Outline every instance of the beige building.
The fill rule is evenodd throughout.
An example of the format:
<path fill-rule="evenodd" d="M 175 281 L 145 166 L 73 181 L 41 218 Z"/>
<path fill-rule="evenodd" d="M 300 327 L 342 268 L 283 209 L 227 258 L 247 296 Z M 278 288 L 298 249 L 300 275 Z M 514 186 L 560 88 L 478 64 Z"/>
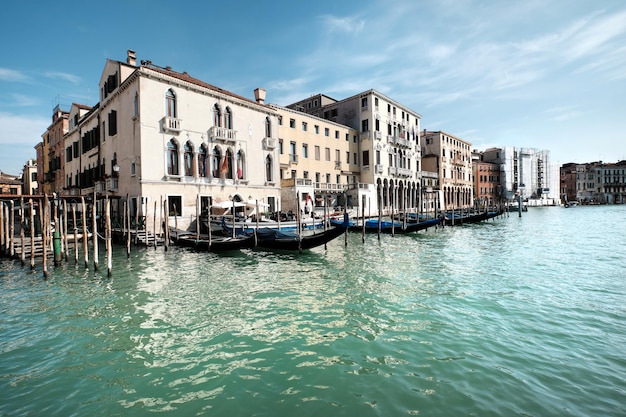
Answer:
<path fill-rule="evenodd" d="M 34 195 L 38 194 L 37 168 L 37 164 L 34 160 L 30 159 L 24 166 L 23 170 L 22 181 L 23 188 L 22 193 L 26 195 Z"/>
<path fill-rule="evenodd" d="M 300 198 L 300 210 L 307 213 L 312 210 L 323 211 L 325 195 L 328 207 L 341 206 L 345 203 L 352 205 L 352 194 L 347 194 L 348 201 L 344 201 L 344 193 L 360 184 L 359 146 L 358 133 L 355 129 L 294 110 L 273 105 L 272 107 L 278 114 L 278 151 L 279 155 L 283 210 L 296 212 L 298 205 L 296 195 Z"/>
<path fill-rule="evenodd" d="M 243 206 L 237 210 L 252 210 L 250 203 L 259 200 L 264 208 L 271 211 L 280 209 L 280 186 L 277 142 L 278 118 L 276 111 L 264 104 L 265 90 L 255 89 L 256 100 L 247 99 L 182 73 L 144 61 L 137 65 L 134 51 L 128 51 L 126 62 L 107 60 L 100 81 L 100 102 L 91 109 L 75 104 L 70 112 L 70 130 L 65 138 L 65 187 L 69 194 L 91 196 L 95 192 L 98 199 L 108 196 L 114 199 L 113 213 L 120 216 L 124 201 L 128 201 L 132 214 L 152 216 L 157 203 L 157 213 L 161 212 L 161 201 L 167 202 L 166 210 L 172 224 L 175 216 L 180 228 L 195 221 L 196 210 L 204 211 L 209 207 L 227 206 L 234 200 Z"/>
<path fill-rule="evenodd" d="M 42 136 L 43 140 L 42 145 L 37 151 L 41 151 L 42 172 L 42 176 L 39 180 L 40 188 L 41 193 L 51 194 L 59 191 L 63 188 L 64 182 L 64 165 L 62 162 L 64 146 L 64 136 L 68 130 L 68 112 L 63 110 L 58 104 L 53 110 L 52 122 L 45 132 Z"/>
<path fill-rule="evenodd" d="M 422 166 L 425 171 L 437 172 L 444 201 L 443 208 L 448 210 L 473 207 L 472 155 L 471 143 L 442 131 L 424 131 L 419 133 L 422 146 Z"/>

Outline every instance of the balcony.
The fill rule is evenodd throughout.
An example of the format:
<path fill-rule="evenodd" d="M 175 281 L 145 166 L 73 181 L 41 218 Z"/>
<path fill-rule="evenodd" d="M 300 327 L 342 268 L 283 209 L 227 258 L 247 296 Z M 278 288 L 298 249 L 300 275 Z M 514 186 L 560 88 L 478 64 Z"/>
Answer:
<path fill-rule="evenodd" d="M 214 126 L 209 129 L 208 134 L 210 139 L 215 142 L 220 142 L 225 144 L 236 145 L 236 131 L 231 129 L 226 128 L 217 126 Z"/>
<path fill-rule="evenodd" d="M 379 131 L 375 131 L 374 134 L 374 138 L 377 140 L 381 140 L 382 138 L 382 133 Z"/>
<path fill-rule="evenodd" d="M 264 149 L 268 150 L 272 150 L 276 148 L 277 144 L 277 139 L 275 138 L 265 137 L 262 142 Z"/>
<path fill-rule="evenodd" d="M 375 174 L 383 174 L 384 169 L 382 164 L 377 164 L 374 166 L 374 170 Z"/>
<path fill-rule="evenodd" d="M 359 137 L 361 141 L 364 140 L 370 139 L 371 137 L 371 132 L 369 131 L 364 131 L 359 133 Z"/>
<path fill-rule="evenodd" d="M 315 185 L 315 191 L 318 192 L 343 192 L 345 189 L 345 184 L 331 183 L 320 182 L 316 182 Z"/>
<path fill-rule="evenodd" d="M 176 118 L 167 116 L 165 116 L 162 120 L 163 127 L 163 131 L 176 134 L 181 132 L 181 119 Z"/>
<path fill-rule="evenodd" d="M 405 168 L 397 168 L 397 174 L 398 176 L 407 177 L 412 177 L 413 175 L 413 171 L 409 169 Z"/>
<path fill-rule="evenodd" d="M 341 170 L 341 162 L 339 161 L 335 161 L 335 169 L 337 170 Z"/>

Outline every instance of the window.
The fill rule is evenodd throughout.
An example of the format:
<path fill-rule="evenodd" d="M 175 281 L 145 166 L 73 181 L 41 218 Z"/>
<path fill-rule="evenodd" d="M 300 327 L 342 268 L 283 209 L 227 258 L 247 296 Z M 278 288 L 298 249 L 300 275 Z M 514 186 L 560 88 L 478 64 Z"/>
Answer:
<path fill-rule="evenodd" d="M 135 176 L 136 174 L 136 164 L 133 160 L 133 162 L 131 162 L 131 165 L 130 170 L 131 176 Z"/>
<path fill-rule="evenodd" d="M 306 132 L 307 130 L 307 124 L 306 122 L 302 122 L 302 130 Z"/>
<path fill-rule="evenodd" d="M 353 155 L 353 164 L 358 164 L 358 154 L 355 152 Z"/>
<path fill-rule="evenodd" d="M 281 138 L 279 141 L 279 154 L 283 155 L 283 141 Z"/>
<path fill-rule="evenodd" d="M 314 150 L 315 154 L 315 160 L 320 160 L 320 147 L 316 145 L 315 146 Z"/>
<path fill-rule="evenodd" d="M 325 129 L 324 133 L 326 137 L 329 137 L 329 128 L 325 128 Z"/>
<path fill-rule="evenodd" d="M 193 176 L 193 148 L 190 142 L 186 142 L 184 146 L 184 166 L 185 176 Z"/>
<path fill-rule="evenodd" d="M 266 176 L 266 180 L 269 182 L 273 182 L 273 166 L 272 159 L 270 155 L 268 155 L 265 160 Z"/>
<path fill-rule="evenodd" d="M 302 154 L 303 158 L 308 158 L 308 144 L 302 144 Z"/>
<path fill-rule="evenodd" d="M 166 116 L 169 117 L 176 118 L 177 116 L 177 112 L 176 97 L 172 89 L 168 89 L 166 93 L 165 98 L 166 112 Z"/>
<path fill-rule="evenodd" d="M 339 131 L 336 130 L 335 133 L 335 139 L 339 139 Z"/>
<path fill-rule="evenodd" d="M 233 155 L 230 149 L 226 150 L 224 158 L 222 162 L 222 166 L 220 168 L 220 174 L 224 174 L 226 178 L 230 179 L 234 179 L 233 164 Z"/>
<path fill-rule="evenodd" d="M 135 93 L 133 105 L 134 109 L 134 117 L 137 117 L 139 114 L 139 98 L 138 93 Z"/>
<path fill-rule="evenodd" d="M 365 166 L 369 166 L 369 150 L 364 150 L 363 153 L 363 165 Z"/>
<path fill-rule="evenodd" d="M 317 172 L 315 174 L 315 182 L 318 183 L 320 182 L 320 174 L 321 173 Z"/>
<path fill-rule="evenodd" d="M 348 151 L 346 151 L 346 163 L 348 163 L 349 165 L 350 161 L 350 152 Z"/>
<path fill-rule="evenodd" d="M 363 97 L 361 100 L 361 107 L 363 108 L 367 108 L 368 106 L 368 102 L 367 97 Z"/>
<path fill-rule="evenodd" d="M 232 118 L 232 112 L 230 108 L 228 107 L 227 106 L 224 116 L 224 127 L 228 129 L 233 129 Z"/>
<path fill-rule="evenodd" d="M 265 134 L 267 138 L 271 138 L 272 136 L 271 121 L 269 117 L 266 117 L 265 124 Z"/>
<path fill-rule="evenodd" d="M 168 175 L 179 175 L 179 170 L 178 159 L 179 155 L 178 146 L 173 139 L 168 142 L 167 147 L 167 171 Z"/>
<path fill-rule="evenodd" d="M 296 143 L 294 142 L 290 142 L 290 161 L 293 162 L 297 162 Z"/>
<path fill-rule="evenodd" d="M 379 100 L 376 96 L 374 100 L 375 101 L 375 105 L 377 108 L 379 104 Z"/>
<path fill-rule="evenodd" d="M 244 166 L 245 168 L 244 159 L 244 155 L 242 150 L 237 151 L 237 169 L 236 173 L 237 175 L 237 179 L 243 179 L 244 177 Z"/>
<path fill-rule="evenodd" d="M 330 148 L 325 148 L 325 159 L 326 161 L 330 161 Z"/>
<path fill-rule="evenodd" d="M 295 128 L 295 119 L 290 119 L 290 125 L 289 123 L 290 128 Z"/>
<path fill-rule="evenodd" d="M 336 162 L 340 162 L 340 151 L 341 150 L 337 149 L 335 151 L 335 160 Z"/>
<path fill-rule="evenodd" d="M 212 163 L 212 175 L 215 179 L 220 177 L 220 170 L 221 152 L 219 148 L 215 147 L 213 150 Z"/>
<path fill-rule="evenodd" d="M 199 177 L 208 177 L 207 161 L 208 155 L 208 151 L 207 147 L 203 143 L 200 147 L 197 158 L 198 173 Z"/>
<path fill-rule="evenodd" d="M 361 129 L 364 133 L 365 132 L 369 131 L 369 120 L 367 119 L 363 119 L 361 123 Z"/>
<path fill-rule="evenodd" d="M 168 216 L 181 216 L 182 214 L 182 196 L 179 195 L 175 196 L 169 195 L 168 197 L 167 195 L 168 207 Z"/>
<path fill-rule="evenodd" d="M 316 125 L 315 124 L 314 129 L 315 134 L 319 134 L 319 127 L 320 126 Z"/>
<path fill-rule="evenodd" d="M 380 131 L 380 123 L 379 119 L 376 119 L 375 122 L 375 131 Z"/>
<path fill-rule="evenodd" d="M 346 133 L 345 136 L 345 140 L 349 142 L 349 133 Z"/>
<path fill-rule="evenodd" d="M 221 127 L 221 118 L 222 120 L 221 114 L 221 110 L 219 105 L 217 104 L 215 104 L 213 110 L 213 122 L 214 126 L 219 127 Z"/>

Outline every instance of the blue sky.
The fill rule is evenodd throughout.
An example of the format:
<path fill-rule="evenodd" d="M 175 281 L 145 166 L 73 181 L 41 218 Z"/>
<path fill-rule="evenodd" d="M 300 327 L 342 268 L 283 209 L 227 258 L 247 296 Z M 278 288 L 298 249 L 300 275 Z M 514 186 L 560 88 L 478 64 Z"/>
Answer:
<path fill-rule="evenodd" d="M 113 0 L 98 3 L 63 1 L 12 1 L 3 6 L 0 65 L 0 170 L 18 175 L 27 159 L 36 157 L 34 147 L 51 121 L 52 110 L 57 103 L 68 109 L 72 102 L 96 105 L 99 78 L 107 58 L 124 61 L 127 49 L 136 50 L 137 59 L 172 68 L 252 99 L 254 87 L 266 88 L 268 102 L 285 105 L 319 92 L 340 99 L 373 88 L 400 102 L 422 115 L 422 128 L 445 131 L 471 142 L 476 150 L 499 145 L 548 149 L 554 162 L 618 161 L 626 158 L 626 2 L 619 0 L 530 0 L 520 1 L 450 0 L 352 0 L 304 2 L 282 1 L 209 1 Z"/>

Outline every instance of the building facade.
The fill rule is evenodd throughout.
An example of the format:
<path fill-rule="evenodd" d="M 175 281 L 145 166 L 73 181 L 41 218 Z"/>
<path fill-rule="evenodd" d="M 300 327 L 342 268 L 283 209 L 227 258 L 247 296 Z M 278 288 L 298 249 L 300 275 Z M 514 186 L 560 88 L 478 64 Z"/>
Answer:
<path fill-rule="evenodd" d="M 472 167 L 474 182 L 474 197 L 477 204 L 481 207 L 485 207 L 494 206 L 501 202 L 500 168 L 498 164 L 489 162 L 485 162 L 478 160 L 473 160 Z"/>
<path fill-rule="evenodd" d="M 64 137 L 68 130 L 68 112 L 63 110 L 58 104 L 53 110 L 52 122 L 42 136 L 43 140 L 41 149 L 42 155 L 42 163 L 45 170 L 45 175 L 38 179 L 41 185 L 40 191 L 47 194 L 51 194 L 63 188 L 64 182 L 64 165 L 62 162 L 64 150 Z"/>
<path fill-rule="evenodd" d="M 426 131 L 420 132 L 420 139 L 422 146 L 422 153 L 423 169 L 438 173 L 444 201 L 443 205 L 445 210 L 468 208 L 473 206 L 472 160 L 471 151 L 471 143 L 442 131 Z"/>
<path fill-rule="evenodd" d="M 349 189 L 350 198 L 360 206 L 365 202 L 364 211 L 375 214 L 379 208 L 386 213 L 420 208 L 422 196 L 421 183 L 421 150 L 419 140 L 419 135 L 421 116 L 407 107 L 375 90 L 371 89 L 341 100 L 335 100 L 321 93 L 287 106 L 289 108 L 315 115 L 326 120 L 350 127 L 358 132 L 360 175 L 360 184 Z"/>
<path fill-rule="evenodd" d="M 306 214 L 312 211 L 322 211 L 324 207 L 324 198 L 326 198 L 326 207 L 331 207 L 356 204 L 352 200 L 352 194 L 347 192 L 360 184 L 359 146 L 358 131 L 347 126 L 341 125 L 306 113 L 274 105 L 270 105 L 278 113 L 278 147 L 283 210 L 296 212 L 298 208 Z M 300 199 L 299 203 L 295 200 L 298 195 Z"/>
<path fill-rule="evenodd" d="M 132 215 L 150 216 L 163 211 L 183 228 L 194 221 L 198 212 L 205 212 L 209 207 L 226 209 L 235 201 L 240 210 L 252 210 L 253 202 L 258 201 L 270 211 L 280 210 L 280 187 L 277 142 L 278 114 L 264 103 L 265 92 L 259 88 L 255 92 L 255 100 L 247 99 L 182 73 L 154 65 L 148 60 L 137 65 L 134 51 L 128 51 L 126 62 L 107 60 L 99 82 L 100 102 L 92 107 L 73 105 L 68 117 L 70 124 L 63 148 L 65 168 L 64 191 L 71 195 L 94 196 L 98 200 L 106 197 L 113 198 L 112 211 L 120 216 L 124 201 L 128 203 Z"/>
<path fill-rule="evenodd" d="M 37 169 L 37 165 L 35 161 L 31 159 L 24 165 L 22 179 L 22 193 L 25 195 L 38 195 Z"/>

